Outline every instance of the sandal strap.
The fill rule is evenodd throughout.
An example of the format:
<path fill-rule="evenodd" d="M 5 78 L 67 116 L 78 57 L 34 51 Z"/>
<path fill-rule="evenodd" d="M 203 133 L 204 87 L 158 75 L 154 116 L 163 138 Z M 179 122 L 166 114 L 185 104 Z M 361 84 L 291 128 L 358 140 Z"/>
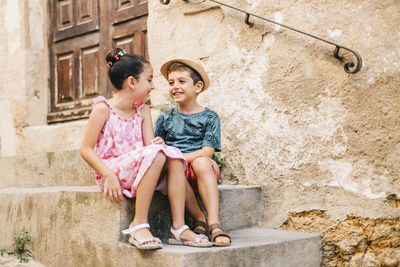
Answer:
<path fill-rule="evenodd" d="M 205 238 L 208 240 L 208 237 L 203 234 L 198 234 L 196 238 L 194 239 L 194 243 L 196 244 L 201 243 L 201 240 Z"/>
<path fill-rule="evenodd" d="M 224 230 L 220 223 L 216 223 L 214 224 L 208 225 L 208 229 L 210 233 L 215 229 L 220 228 L 223 232 Z"/>
<path fill-rule="evenodd" d="M 210 240 L 211 242 L 215 242 L 215 240 L 217 237 L 221 237 L 223 236 L 228 238 L 231 239 L 230 235 L 224 231 L 218 231 L 220 232 L 216 232 L 210 235 Z"/>
<path fill-rule="evenodd" d="M 200 221 L 195 221 L 193 225 L 193 231 L 197 234 L 207 234 L 208 230 L 208 226 L 206 222 Z"/>
<path fill-rule="evenodd" d="M 219 223 L 215 223 L 208 226 L 209 232 L 209 238 L 211 242 L 214 242 L 217 237 L 224 236 L 230 239 L 231 239 L 230 235 L 224 231 L 223 227 Z M 221 229 L 221 231 L 216 232 L 212 233 L 212 231 L 215 229 Z"/>
<path fill-rule="evenodd" d="M 125 234 L 131 234 L 132 236 L 138 231 L 142 229 L 150 228 L 150 225 L 147 223 L 142 223 L 144 224 L 140 224 L 133 227 L 130 225 L 128 229 L 122 230 L 122 233 Z"/>
<path fill-rule="evenodd" d="M 203 229 L 207 229 L 208 226 L 206 222 L 200 221 L 195 221 L 193 225 L 194 228 L 199 227 L 199 226 L 205 228 Z"/>
<path fill-rule="evenodd" d="M 147 238 L 137 241 L 139 244 L 140 245 L 142 245 L 147 242 L 159 242 L 157 243 L 161 244 L 161 240 L 158 238 L 155 237 L 151 238 Z"/>
<path fill-rule="evenodd" d="M 183 226 L 176 230 L 171 227 L 170 232 L 171 230 L 171 232 L 174 236 L 177 241 L 181 241 L 180 237 L 183 232 L 189 229 L 190 228 L 186 225 L 183 225 Z"/>

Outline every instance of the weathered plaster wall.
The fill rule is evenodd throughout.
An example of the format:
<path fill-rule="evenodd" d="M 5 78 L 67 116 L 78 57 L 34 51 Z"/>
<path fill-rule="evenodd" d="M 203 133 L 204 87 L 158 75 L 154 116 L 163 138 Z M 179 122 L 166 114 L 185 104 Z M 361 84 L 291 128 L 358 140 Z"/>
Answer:
<path fill-rule="evenodd" d="M 358 51 L 363 58 L 363 68 L 356 75 L 348 75 L 343 70 L 343 64 L 332 57 L 333 47 L 322 42 L 252 18 L 256 25 L 251 28 L 244 24 L 244 15 L 208 2 L 172 0 L 169 6 L 160 5 L 158 1 L 149 1 L 148 40 L 150 58 L 157 72 L 162 62 L 173 57 L 194 57 L 202 60 L 212 80 L 212 85 L 198 100 L 218 112 L 222 120 L 223 150 L 227 163 L 223 176 L 224 183 L 258 184 L 263 186 L 263 208 L 261 225 L 306 231 L 318 231 L 323 237 L 324 265 L 347 265 L 362 261 L 368 265 L 400 266 L 400 260 L 389 254 L 399 250 L 398 236 L 392 234 L 399 229 L 400 204 L 400 74 L 400 2 L 393 0 L 383 2 L 378 0 L 300 1 L 224 0 L 225 2 L 277 21 L 331 40 Z M 0 44 L 0 56 L 2 60 L 0 75 L 0 155 L 79 148 L 86 121 L 50 126 L 46 125 L 48 90 L 47 1 L 33 0 L 0 0 L 0 33 L 4 40 Z M 167 84 L 156 71 L 157 91 L 153 92 L 152 101 L 154 105 L 166 103 Z M 378 226 L 388 234 L 364 235 L 355 222 L 362 221 L 368 231 Z M 351 247 L 338 243 L 341 239 L 358 244 Z M 373 239 L 389 241 L 377 244 Z"/>
<path fill-rule="evenodd" d="M 323 211 L 331 227 L 336 220 L 343 221 L 350 216 L 356 216 L 372 222 L 378 220 L 393 220 L 394 230 L 399 224 L 400 208 L 390 203 L 400 197 L 400 93 L 400 3 L 396 1 L 302 1 L 270 2 L 258 0 L 223 1 L 254 13 L 333 41 L 358 51 L 363 59 L 363 68 L 356 75 L 349 75 L 344 72 L 342 63 L 333 58 L 334 47 L 273 25 L 251 18 L 257 24 L 251 28 L 244 24 L 244 15 L 230 9 L 218 7 L 210 2 L 184 1 L 172 0 L 168 6 L 160 5 L 158 1 L 150 1 L 149 32 L 149 48 L 150 58 L 156 70 L 166 60 L 172 57 L 192 57 L 201 59 L 211 77 L 212 85 L 198 100 L 218 112 L 222 121 L 223 153 L 227 158 L 227 167 L 223 174 L 225 183 L 263 184 L 264 200 L 263 225 L 276 227 L 280 226 L 297 212 Z M 166 103 L 167 84 L 159 75 L 156 79 L 158 88 L 153 95 L 153 104 Z M 314 230 L 326 235 L 322 228 L 312 227 L 312 215 L 298 228 Z M 342 259 L 342 264 L 349 264 L 357 257 L 355 252 Z M 393 248 L 400 249 L 397 242 Z"/>
<path fill-rule="evenodd" d="M 0 0 L 0 33 L 2 37 L 0 44 L 0 57 L 2 61 L 0 75 L 0 156 L 10 156 L 23 153 L 42 152 L 79 148 L 85 128 L 86 122 L 82 121 L 72 122 L 59 125 L 47 126 L 49 82 L 48 33 L 48 1 L 38 0 Z"/>
<path fill-rule="evenodd" d="M 43 125 L 46 123 L 48 79 L 47 29 L 47 1 L 33 0 L 26 1 L 24 0 L 13 1 L 9 0 L 2 0 L 0 3 L 0 33 L 2 37 L 0 44 L 0 58 L 2 59 L 0 75 L 0 108 L 1 118 L 0 122 L 1 152 L 2 155 L 12 155 L 16 154 L 19 148 L 18 139 L 21 135 L 22 128 L 31 125 Z"/>

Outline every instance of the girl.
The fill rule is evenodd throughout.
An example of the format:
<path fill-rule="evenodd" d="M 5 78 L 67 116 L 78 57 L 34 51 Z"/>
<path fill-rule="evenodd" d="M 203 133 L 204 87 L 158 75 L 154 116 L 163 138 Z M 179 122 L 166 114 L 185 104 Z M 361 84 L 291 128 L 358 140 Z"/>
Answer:
<path fill-rule="evenodd" d="M 106 61 L 109 66 L 109 79 L 118 92 L 111 99 L 107 100 L 100 96 L 94 100 L 94 106 L 89 119 L 81 150 L 81 155 L 88 164 L 95 170 L 97 183 L 104 192 L 103 197 L 109 197 L 112 202 L 120 203 L 123 199 L 122 194 L 131 198 L 136 196 L 135 215 L 130 227 L 122 232 L 130 235 L 129 242 L 140 249 L 157 249 L 162 247 L 160 239 L 153 237 L 147 224 L 148 213 L 155 188 L 163 192 L 167 191 L 172 213 L 171 243 L 203 247 L 212 245 L 204 235 L 197 235 L 188 229 L 184 222 L 185 188 L 185 176 L 184 172 L 186 161 L 179 150 L 165 145 L 162 139 L 154 137 L 150 109 L 145 103 L 154 87 L 153 82 L 153 70 L 151 65 L 144 57 L 137 55 L 129 55 L 124 51 L 118 48 L 109 52 L 106 57 Z M 159 181 L 160 173 L 167 170 L 167 176 Z"/>

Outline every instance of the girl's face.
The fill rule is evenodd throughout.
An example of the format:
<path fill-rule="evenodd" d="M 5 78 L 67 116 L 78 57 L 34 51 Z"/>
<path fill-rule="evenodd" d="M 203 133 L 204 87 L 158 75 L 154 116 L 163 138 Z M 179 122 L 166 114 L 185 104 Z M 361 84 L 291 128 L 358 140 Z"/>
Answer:
<path fill-rule="evenodd" d="M 142 102 L 146 102 L 150 96 L 150 92 L 155 88 L 153 82 L 153 69 L 151 65 L 147 63 L 144 67 L 144 71 L 140 74 L 139 78 L 135 83 L 136 87 L 135 88 L 135 92 L 137 96 L 140 100 Z"/>

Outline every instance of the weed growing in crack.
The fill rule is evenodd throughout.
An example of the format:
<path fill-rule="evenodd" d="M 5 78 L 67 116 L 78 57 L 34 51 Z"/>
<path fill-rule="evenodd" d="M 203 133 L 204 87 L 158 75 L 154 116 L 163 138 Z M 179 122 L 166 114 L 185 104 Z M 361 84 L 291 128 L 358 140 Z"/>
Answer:
<path fill-rule="evenodd" d="M 10 254 L 14 254 L 19 259 L 20 263 L 25 262 L 29 262 L 29 259 L 24 256 L 27 255 L 32 257 L 32 253 L 27 249 L 25 247 L 26 243 L 30 241 L 31 237 L 25 229 L 25 227 L 23 227 L 23 228 L 19 233 L 18 235 L 14 235 L 13 237 L 14 241 L 13 245 L 7 249 L 1 249 L 0 252 L 0 256 L 4 256 L 5 253 Z"/>

